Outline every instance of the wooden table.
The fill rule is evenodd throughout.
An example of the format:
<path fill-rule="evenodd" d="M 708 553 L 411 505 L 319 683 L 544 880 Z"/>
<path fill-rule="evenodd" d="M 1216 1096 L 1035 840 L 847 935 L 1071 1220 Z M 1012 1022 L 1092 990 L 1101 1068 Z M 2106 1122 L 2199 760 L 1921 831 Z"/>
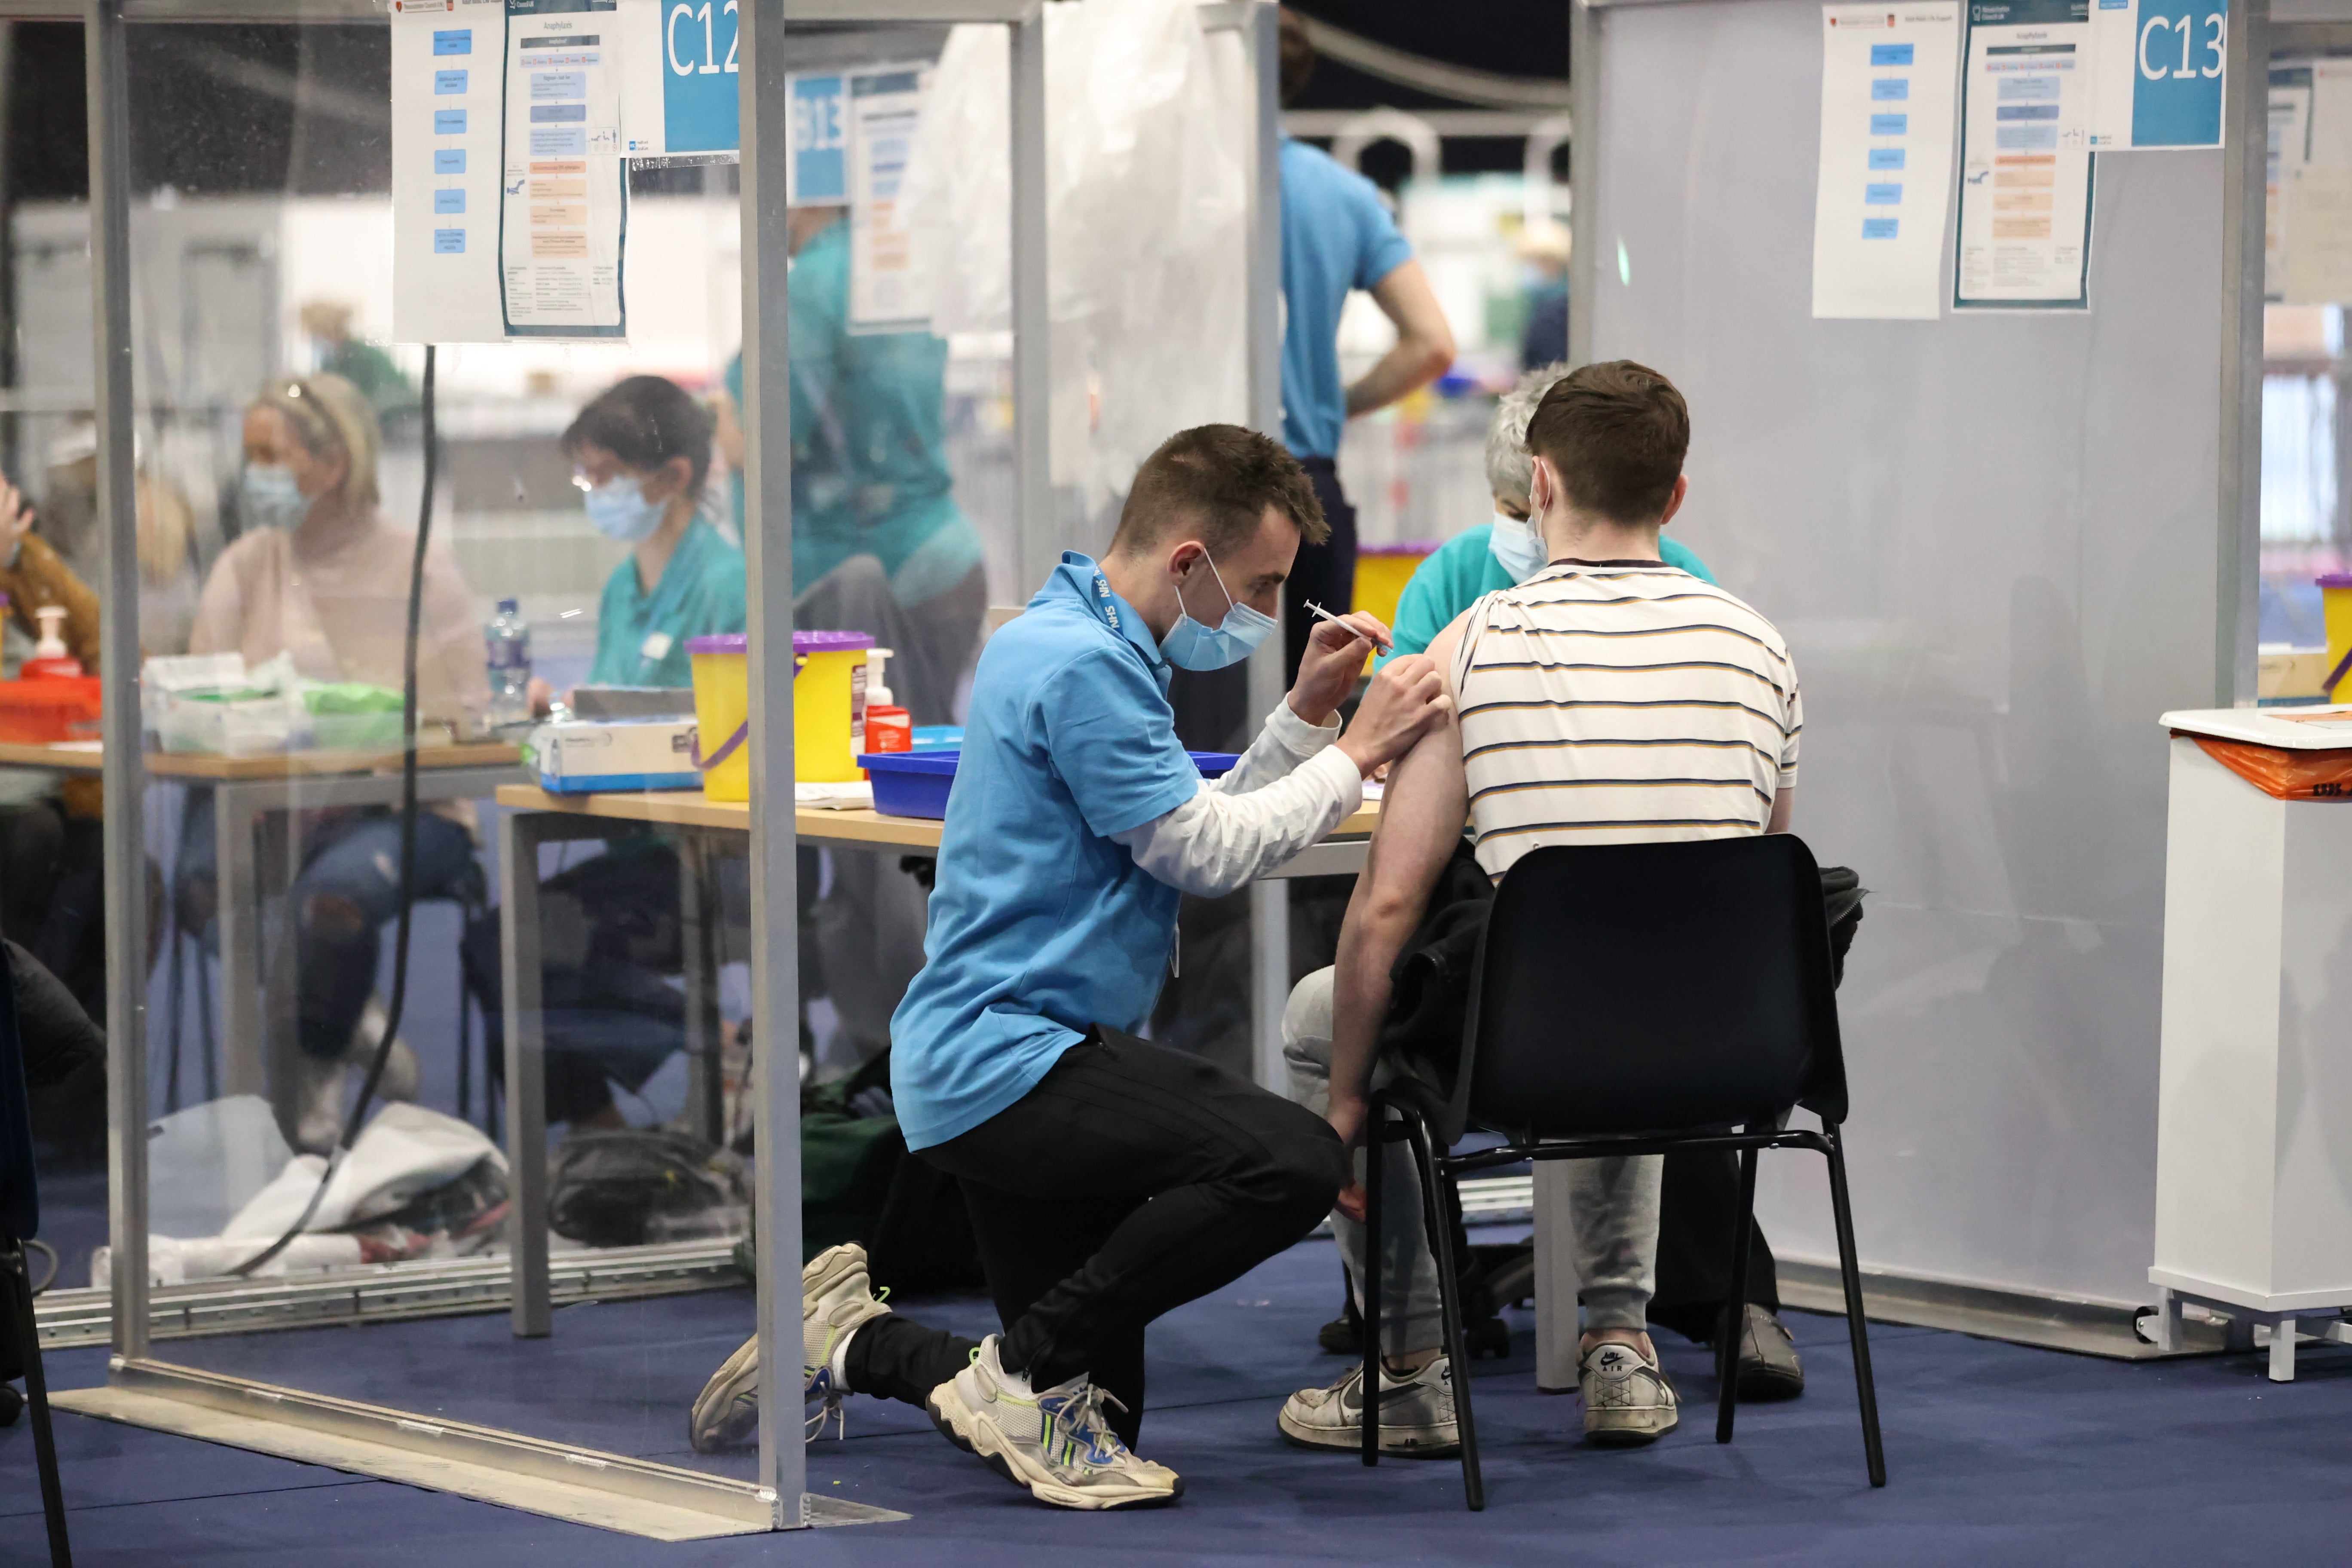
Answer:
<path fill-rule="evenodd" d="M 709 855 L 712 840 L 750 834 L 749 804 L 713 802 L 694 790 L 555 794 L 530 784 L 499 786 L 500 880 L 508 1134 L 514 1222 L 509 1230 L 513 1274 L 511 1320 L 517 1336 L 538 1337 L 551 1333 L 545 1102 L 545 1048 L 539 897 L 540 848 L 543 844 L 606 837 L 621 823 L 675 828 L 682 833 L 681 901 L 687 958 L 686 1007 L 689 1109 L 709 1137 L 719 1133 L 720 1085 L 717 1029 L 718 910 Z M 939 820 L 885 816 L 869 809 L 837 810 L 802 806 L 795 810 L 794 832 L 800 844 L 935 856 L 944 826 Z M 1369 802 L 1323 840 L 1267 874 L 1276 878 L 1352 874 L 1361 869 L 1380 807 Z M 770 1026 L 776 1038 L 792 1039 L 792 1020 L 775 1020 Z"/>
<path fill-rule="evenodd" d="M 510 810 L 722 832 L 749 833 L 749 804 L 711 801 L 693 790 L 555 794 L 531 784 L 506 784 L 497 789 L 496 802 Z M 832 809 L 801 805 L 795 812 L 795 836 L 804 843 L 898 849 L 909 853 L 937 852 L 944 824 L 935 819 L 887 816 L 869 809 Z M 1337 826 L 1331 836 L 1267 875 L 1278 878 L 1355 873 L 1361 868 L 1369 837 L 1380 819 L 1378 803 L 1369 803 Z"/>
<path fill-rule="evenodd" d="M 142 758 L 143 772 L 152 780 L 209 787 L 214 791 L 222 990 L 225 1093 L 266 1093 L 262 1046 L 260 915 L 255 828 L 262 817 L 273 814 L 334 805 L 398 805 L 402 792 L 402 753 L 393 751 L 300 751 L 242 756 L 151 752 Z M 527 775 L 520 767 L 519 747 L 496 742 L 421 745 L 418 751 L 418 799 L 427 803 L 481 798 Z M 0 742 L 0 767 L 33 768 L 88 775 L 103 772 L 103 751 L 94 742 L 37 744 Z"/>

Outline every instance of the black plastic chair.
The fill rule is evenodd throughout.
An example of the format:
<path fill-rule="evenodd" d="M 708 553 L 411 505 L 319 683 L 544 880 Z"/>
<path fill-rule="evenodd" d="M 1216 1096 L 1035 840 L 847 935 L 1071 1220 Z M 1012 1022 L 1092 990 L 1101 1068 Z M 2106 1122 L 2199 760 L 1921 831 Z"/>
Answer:
<path fill-rule="evenodd" d="M 1517 862 L 1499 885 L 1472 982 L 1462 1056 L 1446 1099 L 1384 1089 L 1372 1097 L 1366 1185 L 1369 1231 L 1379 1237 L 1383 1144 L 1409 1141 L 1422 1175 L 1423 1222 L 1436 1257 L 1468 1507 L 1485 1506 L 1451 1228 L 1441 1222 L 1438 1195 L 1468 1172 L 1521 1162 L 1722 1149 L 1740 1152 L 1742 1199 L 1728 1300 L 1746 1300 L 1758 1151 L 1808 1148 L 1827 1156 L 1869 1478 L 1884 1487 L 1885 1475 L 1840 1131 L 1847 1099 L 1820 873 L 1806 845 L 1790 835 L 1704 841 L 1538 848 Z M 1380 1246 L 1366 1247 L 1362 1462 L 1379 1462 Z M 1735 1406 L 1737 1334 L 1719 1335 L 1717 1442 L 1731 1440 Z M 1444 1154 L 1472 1125 L 1503 1133 L 1506 1143 L 1458 1156 Z M 1821 1132 L 1787 1126 L 1799 1108 L 1819 1115 Z"/>
<path fill-rule="evenodd" d="M 38 1220 L 37 1187 L 14 978 L 6 957 L 0 953 L 0 1287 L 9 1330 L 22 1349 L 27 1398 L 52 1564 L 57 1568 L 70 1568 L 70 1551 L 24 1242 L 37 1235 Z"/>

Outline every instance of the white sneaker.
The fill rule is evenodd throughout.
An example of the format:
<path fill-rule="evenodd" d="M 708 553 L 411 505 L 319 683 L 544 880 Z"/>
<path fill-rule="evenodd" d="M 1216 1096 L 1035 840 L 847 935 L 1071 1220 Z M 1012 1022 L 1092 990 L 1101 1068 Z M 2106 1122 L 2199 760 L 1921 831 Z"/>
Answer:
<path fill-rule="evenodd" d="M 816 1436 L 829 1416 L 844 1426 L 840 1403 L 847 1391 L 835 1371 L 841 1348 L 861 1325 L 890 1310 L 871 1291 L 866 1251 L 858 1244 L 844 1244 L 819 1254 L 803 1268 L 803 1401 L 822 1399 L 824 1403 L 804 1435 Z M 690 1415 L 689 1439 L 697 1452 L 710 1452 L 751 1441 L 757 1435 L 759 1372 L 758 1340 L 754 1334 L 721 1364 L 696 1400 Z"/>
<path fill-rule="evenodd" d="M 1654 1356 L 1646 1356 L 1637 1346 L 1605 1341 L 1581 1355 L 1579 1366 L 1580 1387 L 1585 1409 L 1586 1440 L 1601 1446 L 1633 1446 L 1649 1443 L 1675 1429 L 1679 1421 L 1676 1395 Z"/>
<path fill-rule="evenodd" d="M 1450 1358 L 1441 1354 L 1415 1373 L 1401 1377 L 1381 1368 L 1380 1451 L 1404 1456 L 1440 1458 L 1459 1453 L 1459 1440 L 1450 1374 Z M 1356 1363 L 1330 1387 L 1304 1389 L 1289 1397 L 1278 1415 L 1277 1426 L 1286 1438 L 1307 1447 L 1360 1451 L 1362 1430 L 1361 1363 Z"/>
<path fill-rule="evenodd" d="M 1000 1361 L 1001 1335 L 989 1335 L 974 1352 L 969 1366 L 933 1390 L 927 1403 L 941 1433 L 1044 1502 L 1078 1510 L 1111 1510 L 1170 1502 L 1181 1495 L 1184 1484 L 1175 1471 L 1134 1456 L 1103 1421 L 1102 1405 L 1118 1402 L 1082 1374 L 1049 1390 L 1032 1393 L 1027 1377 L 1004 1371 Z"/>

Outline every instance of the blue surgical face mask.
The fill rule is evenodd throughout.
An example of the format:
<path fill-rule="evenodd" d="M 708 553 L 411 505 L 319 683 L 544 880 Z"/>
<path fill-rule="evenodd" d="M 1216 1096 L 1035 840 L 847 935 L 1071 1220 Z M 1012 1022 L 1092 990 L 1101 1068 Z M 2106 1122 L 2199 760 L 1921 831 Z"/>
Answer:
<path fill-rule="evenodd" d="M 1206 671 L 1224 668 L 1246 658 L 1277 624 L 1269 616 L 1233 600 L 1213 562 L 1203 557 L 1230 606 L 1217 627 L 1212 628 L 1192 618 L 1183 605 L 1181 590 L 1179 586 L 1180 619 L 1161 641 L 1161 651 L 1171 664 L 1187 670 Z"/>
<path fill-rule="evenodd" d="M 1549 561 L 1548 549 L 1531 520 L 1514 519 L 1497 510 L 1493 520 L 1490 548 L 1495 559 L 1510 575 L 1515 584 L 1524 583 L 1544 569 Z"/>
<path fill-rule="evenodd" d="M 302 495 L 290 469 L 282 466 L 247 463 L 240 475 L 238 489 L 238 520 L 244 528 L 292 530 L 299 526 L 306 517 L 311 502 Z"/>
<path fill-rule="evenodd" d="M 646 538 L 660 525 L 667 510 L 667 502 L 648 500 L 644 494 L 642 482 L 625 474 L 617 474 L 604 483 L 585 489 L 584 505 L 590 523 L 604 536 L 631 545 Z"/>

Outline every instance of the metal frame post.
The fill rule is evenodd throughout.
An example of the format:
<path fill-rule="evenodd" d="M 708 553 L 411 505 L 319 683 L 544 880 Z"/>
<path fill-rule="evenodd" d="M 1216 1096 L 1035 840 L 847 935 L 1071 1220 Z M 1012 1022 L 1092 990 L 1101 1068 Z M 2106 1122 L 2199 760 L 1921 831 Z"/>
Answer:
<path fill-rule="evenodd" d="M 1593 356 L 1593 321 L 1598 281 L 1601 278 L 1597 131 L 1601 103 L 1600 35 L 1603 20 L 1587 0 L 1571 0 L 1570 10 L 1570 69 L 1572 126 L 1570 134 L 1571 253 L 1569 270 L 1570 292 L 1568 362 L 1571 366 L 1590 363 Z"/>
<path fill-rule="evenodd" d="M 740 13 L 740 197 L 744 421 L 747 435 L 746 512 L 750 707 L 751 717 L 751 877 L 753 1004 L 759 1032 L 752 1064 L 752 1116 L 760 1179 L 754 1220 L 760 1371 L 759 1479 L 773 1493 L 772 1527 L 790 1530 L 808 1524 L 801 1402 L 790 1397 L 800 1378 L 798 1282 L 803 1246 L 796 1024 L 798 1010 L 794 800 L 791 418 L 787 326 L 789 235 L 785 186 L 789 156 L 784 0 L 744 0 Z"/>
<path fill-rule="evenodd" d="M 2215 690 L 2217 705 L 2225 708 L 2256 700 L 2262 447 L 2270 0 L 2235 0 L 2229 19 L 2223 102 L 2222 286 L 2224 307 L 2220 359 Z"/>
<path fill-rule="evenodd" d="M 129 210 L 130 144 L 126 51 L 121 0 L 90 0 L 85 21 L 94 319 L 97 335 L 94 393 L 99 461 L 97 507 L 106 541 L 101 592 L 104 883 L 106 897 L 110 1165 L 109 1194 L 114 1352 L 124 1359 L 144 1357 L 150 1340 L 148 1247 L 144 787 L 138 679 L 140 660 L 132 413 L 133 389 Z"/>
<path fill-rule="evenodd" d="M 1051 476 L 1051 336 L 1047 217 L 1044 17 L 1041 11 L 1010 26 L 1011 246 L 1016 559 L 1022 576 L 1012 602 L 1024 603 L 1058 563 L 1061 549 Z"/>
<path fill-rule="evenodd" d="M 1242 29 L 1244 55 L 1255 95 L 1255 143 L 1250 163 L 1246 252 L 1246 330 L 1249 418 L 1253 427 L 1277 442 L 1283 438 L 1280 164 L 1281 121 L 1277 7 L 1265 0 L 1254 0 Z M 1290 986 L 1289 887 L 1287 880 L 1261 878 L 1250 886 L 1252 1061 L 1260 1086 L 1283 1093 L 1286 1079 L 1282 1056 L 1281 1023 Z M 1246 679 L 1248 712 L 1267 715 L 1286 696 L 1284 608 L 1276 606 L 1276 626 L 1248 661 Z"/>

